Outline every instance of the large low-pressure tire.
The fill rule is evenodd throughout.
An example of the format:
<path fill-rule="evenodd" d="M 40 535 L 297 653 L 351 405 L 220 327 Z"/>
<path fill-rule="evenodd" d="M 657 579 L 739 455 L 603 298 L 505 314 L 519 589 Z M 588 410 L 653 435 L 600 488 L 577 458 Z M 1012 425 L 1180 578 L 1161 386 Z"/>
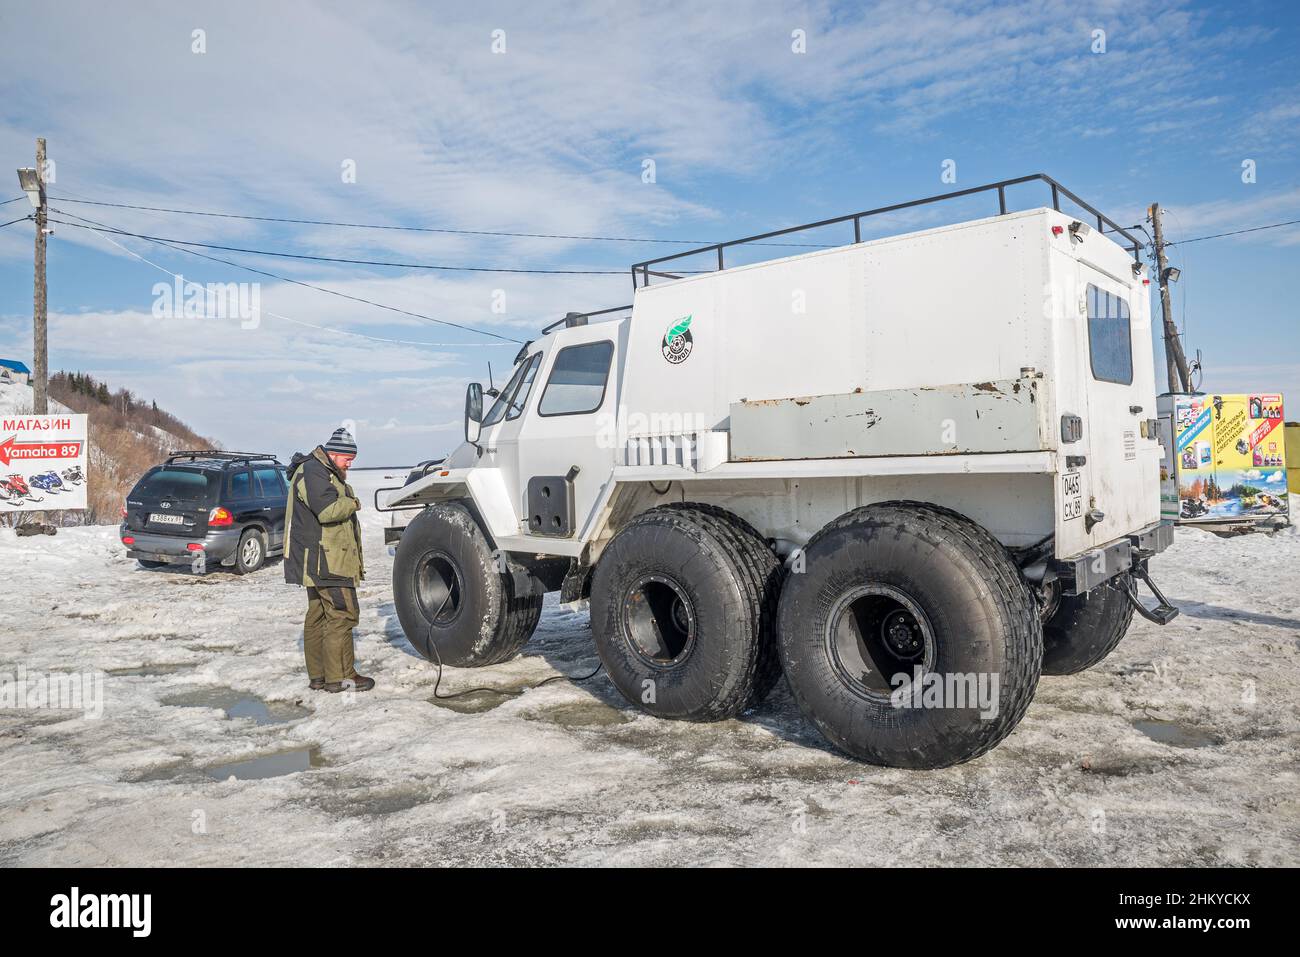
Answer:
<path fill-rule="evenodd" d="M 676 504 L 643 512 L 621 529 L 602 553 L 594 573 L 591 592 L 591 623 L 598 654 L 613 683 L 630 703 L 657 717 L 710 722 L 732 717 L 754 704 L 775 682 L 777 664 L 772 653 L 772 599 L 780 576 L 775 557 L 755 532 L 736 517 L 707 505 Z"/>
<path fill-rule="evenodd" d="M 427 508 L 409 524 L 399 540 L 393 568 L 394 599 L 398 618 L 409 641 L 428 660 L 455 667 L 478 667 L 501 663 L 515 657 L 534 632 L 540 617 L 543 598 L 540 588 L 528 588 L 521 594 L 516 592 L 516 580 L 527 580 L 527 573 L 512 562 L 508 566 L 514 574 L 503 573 L 482 530 L 469 510 L 460 503 L 444 503 Z"/>
<path fill-rule="evenodd" d="M 1043 628 L 1044 653 L 1042 673 L 1048 675 L 1070 675 L 1091 668 L 1110 654 L 1128 631 L 1134 612 L 1132 605 L 1124 591 L 1123 575 L 1079 596 L 1062 596 L 1055 612 Z"/>
<path fill-rule="evenodd" d="M 834 746 L 868 763 L 905 768 L 940 768 L 976 758 L 998 744 L 1020 722 L 1035 692 L 1042 659 L 1042 633 L 1036 602 L 1004 547 L 982 528 L 955 512 L 925 503 L 893 502 L 862 507 L 846 514 L 817 533 L 802 552 L 802 572 L 787 575 L 780 602 L 779 646 L 790 689 L 803 712 Z"/>
<path fill-rule="evenodd" d="M 748 710 L 762 703 L 781 678 L 781 666 L 776 635 L 776 623 L 784 568 L 776 553 L 760 533 L 742 518 L 718 506 L 700 503 L 673 503 L 662 507 L 690 511 L 715 520 L 718 531 L 728 538 L 735 548 L 743 578 L 753 600 L 757 617 L 755 623 L 759 641 L 758 656 L 749 696 L 743 710 Z"/>

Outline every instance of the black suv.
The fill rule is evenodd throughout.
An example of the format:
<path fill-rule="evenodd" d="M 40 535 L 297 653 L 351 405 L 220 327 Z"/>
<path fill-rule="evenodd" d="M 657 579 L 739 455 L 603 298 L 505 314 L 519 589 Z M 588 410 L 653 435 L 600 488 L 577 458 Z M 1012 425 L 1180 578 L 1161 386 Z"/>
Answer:
<path fill-rule="evenodd" d="M 268 556 L 283 552 L 287 495 L 286 468 L 272 455 L 203 450 L 171 453 L 165 463 L 148 470 L 131 491 L 122 510 L 121 539 L 128 549 L 128 555 L 148 569 L 167 564 L 196 564 L 197 553 L 203 553 L 201 569 L 225 564 L 242 575 L 259 569 Z"/>

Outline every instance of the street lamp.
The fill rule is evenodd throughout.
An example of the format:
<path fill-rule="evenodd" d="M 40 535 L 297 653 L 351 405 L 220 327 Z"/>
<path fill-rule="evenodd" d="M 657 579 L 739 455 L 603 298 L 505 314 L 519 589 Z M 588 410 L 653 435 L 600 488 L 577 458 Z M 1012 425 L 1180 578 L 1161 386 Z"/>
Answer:
<path fill-rule="evenodd" d="M 1166 282 L 1178 282 L 1182 271 L 1176 267 L 1167 267 L 1164 272 L 1164 278 Z"/>
<path fill-rule="evenodd" d="M 40 208 L 44 199 L 44 189 L 37 172 L 36 168 L 19 168 L 17 172 L 21 188 L 34 208 Z"/>

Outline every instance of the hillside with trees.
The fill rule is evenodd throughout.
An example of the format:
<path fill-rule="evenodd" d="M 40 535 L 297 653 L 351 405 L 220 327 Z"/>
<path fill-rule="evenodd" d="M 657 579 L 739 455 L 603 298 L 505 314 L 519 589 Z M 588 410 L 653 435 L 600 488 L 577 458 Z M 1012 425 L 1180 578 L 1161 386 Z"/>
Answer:
<path fill-rule="evenodd" d="M 83 372 L 56 372 L 49 379 L 50 412 L 63 411 L 87 414 L 89 431 L 87 509 L 83 512 L 46 512 L 42 520 L 62 525 L 117 524 L 127 493 L 145 470 L 159 463 L 168 452 L 184 448 L 221 448 L 213 439 L 201 436 L 152 400 L 146 400 L 123 388 L 112 390 L 107 383 Z M 32 406 L 30 386 L 18 384 L 6 386 L 6 407 L 12 411 L 30 413 Z M 15 522 L 19 515 L 0 516 L 0 522 Z M 38 513 L 30 513 L 23 520 L 34 520 Z"/>

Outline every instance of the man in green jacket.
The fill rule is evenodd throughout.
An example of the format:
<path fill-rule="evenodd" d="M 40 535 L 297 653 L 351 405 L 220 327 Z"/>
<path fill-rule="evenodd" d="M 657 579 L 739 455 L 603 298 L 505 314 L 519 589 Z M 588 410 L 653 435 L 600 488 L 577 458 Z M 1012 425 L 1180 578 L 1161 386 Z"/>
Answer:
<path fill-rule="evenodd" d="M 355 587 L 364 576 L 358 511 L 361 505 L 345 477 L 358 449 L 348 430 L 338 428 L 326 444 L 317 447 L 309 454 L 295 453 L 288 468 L 289 486 L 285 532 L 284 569 L 286 582 L 307 587 L 308 607 L 304 623 L 304 649 L 310 689 L 337 693 L 344 690 L 367 691 L 374 687 L 373 679 L 356 674 L 352 631 L 360 618 Z"/>

